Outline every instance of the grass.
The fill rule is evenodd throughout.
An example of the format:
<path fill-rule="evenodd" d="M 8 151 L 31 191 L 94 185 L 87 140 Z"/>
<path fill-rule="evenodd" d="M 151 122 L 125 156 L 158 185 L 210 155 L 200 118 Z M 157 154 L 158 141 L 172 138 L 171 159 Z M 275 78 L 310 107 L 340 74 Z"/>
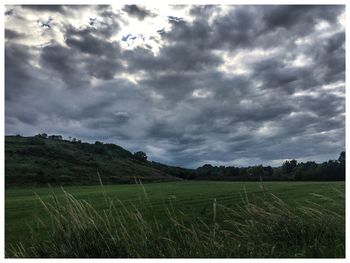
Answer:
<path fill-rule="evenodd" d="M 171 183 L 147 184 L 143 186 L 131 185 L 80 187 L 42 189 L 16 189 L 6 190 L 6 257 L 345 257 L 345 233 L 344 183 L 282 182 L 264 183 L 266 191 L 262 191 L 259 183 L 205 182 L 178 182 Z M 30 240 L 15 238 L 28 229 L 28 224 L 33 230 L 34 238 Z M 32 192 L 36 191 L 38 198 Z"/>

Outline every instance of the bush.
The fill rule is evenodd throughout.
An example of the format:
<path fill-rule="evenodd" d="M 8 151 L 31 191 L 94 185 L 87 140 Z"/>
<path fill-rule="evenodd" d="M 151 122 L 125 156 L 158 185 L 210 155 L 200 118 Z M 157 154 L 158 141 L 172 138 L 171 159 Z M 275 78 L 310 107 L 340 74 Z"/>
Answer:
<path fill-rule="evenodd" d="M 43 139 L 36 137 L 32 137 L 27 140 L 27 144 L 32 145 L 45 145 L 45 141 L 44 143 Z"/>
<path fill-rule="evenodd" d="M 145 153 L 141 151 L 137 151 L 139 152 L 135 152 L 133 156 L 134 156 L 135 159 L 142 162 L 146 162 L 147 161 L 147 157 L 146 153 Z"/>

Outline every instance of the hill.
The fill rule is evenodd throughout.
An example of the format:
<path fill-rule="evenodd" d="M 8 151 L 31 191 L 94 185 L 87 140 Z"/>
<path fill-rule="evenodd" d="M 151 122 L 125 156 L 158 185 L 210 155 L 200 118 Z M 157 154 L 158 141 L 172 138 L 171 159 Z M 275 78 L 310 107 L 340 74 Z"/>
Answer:
<path fill-rule="evenodd" d="M 5 136 L 5 182 L 6 186 L 30 186 L 45 185 L 49 184 L 54 185 L 86 185 L 99 183 L 98 171 L 102 179 L 103 183 L 133 183 L 136 179 L 144 182 L 153 181 L 169 181 L 182 180 L 175 175 L 186 169 L 168 166 L 161 164 L 137 159 L 135 155 L 119 146 L 112 144 L 104 144 L 100 142 L 93 144 L 64 140 L 54 137 L 49 138 L 37 137 Z"/>
<path fill-rule="evenodd" d="M 222 166 L 214 166 L 206 164 L 196 169 L 192 169 L 170 166 L 156 162 L 147 161 L 147 155 L 142 152 L 132 153 L 115 144 L 106 144 L 97 141 L 93 144 L 84 143 L 79 140 L 63 140 L 61 136 L 47 136 L 46 134 L 32 137 L 5 136 L 5 183 L 7 187 L 11 186 L 66 185 L 93 185 L 99 183 L 98 172 L 104 184 L 134 183 L 136 179 L 145 182 L 175 181 L 185 179 L 208 180 L 243 181 L 297 181 L 301 180 L 314 181 L 345 181 L 345 152 L 342 152 L 337 160 L 331 160 L 319 164 L 311 161 L 298 163 L 296 160 L 286 161 L 279 167 L 274 167 L 258 165 L 246 167 Z"/>

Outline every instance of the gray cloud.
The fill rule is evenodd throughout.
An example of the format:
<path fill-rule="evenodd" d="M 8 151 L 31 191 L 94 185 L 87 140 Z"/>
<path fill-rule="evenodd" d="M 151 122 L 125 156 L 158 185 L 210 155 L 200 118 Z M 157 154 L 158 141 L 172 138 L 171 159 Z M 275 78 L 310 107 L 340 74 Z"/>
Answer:
<path fill-rule="evenodd" d="M 53 76 L 58 76 L 58 78 L 66 84 L 68 88 L 77 88 L 89 85 L 90 81 L 79 60 L 81 57 L 73 50 L 58 44 L 52 44 L 43 48 L 40 55 L 40 63 L 43 67 L 51 69 Z"/>
<path fill-rule="evenodd" d="M 126 12 L 129 15 L 135 17 L 140 20 L 144 20 L 147 16 L 155 16 L 152 12 L 142 7 L 135 5 L 125 5 L 122 10 Z"/>
<path fill-rule="evenodd" d="M 192 6 L 187 14 L 187 6 L 174 6 L 174 14 L 166 14 L 138 6 L 123 6 L 124 15 L 108 6 L 13 6 L 10 10 L 25 22 L 28 14 L 44 13 L 44 18 L 53 16 L 55 24 L 51 31 L 38 34 L 49 44 L 37 46 L 31 28 L 32 24 L 14 20 L 12 15 L 6 15 L 5 34 L 5 84 L 6 134 L 20 133 L 28 136 L 38 132 L 57 133 L 90 141 L 99 140 L 116 143 L 133 151 L 145 150 L 152 160 L 189 167 L 194 167 L 208 162 L 213 164 L 242 165 L 264 164 L 279 165 L 283 159 L 313 160 L 322 161 L 335 158 L 345 147 L 345 28 L 338 20 L 345 10 L 344 6 L 234 6 L 223 11 L 222 5 L 211 6 Z M 130 17 L 136 17 L 139 21 L 158 21 L 163 16 L 163 24 L 157 24 L 152 35 L 146 29 L 138 39 L 124 36 L 139 36 L 131 30 L 133 21 Z M 90 20 L 82 20 L 79 13 L 83 10 L 89 10 Z M 132 47 L 131 40 L 139 43 Z"/>
<path fill-rule="evenodd" d="M 50 12 L 54 12 L 65 13 L 65 6 L 61 5 L 22 5 L 23 8 L 30 10 L 41 11 Z"/>
<path fill-rule="evenodd" d="M 9 29 L 5 29 L 5 39 L 9 40 L 14 39 L 19 39 L 24 37 L 27 35 L 24 33 L 20 33 L 14 30 Z"/>
<path fill-rule="evenodd" d="M 118 43 L 114 42 L 110 42 L 102 38 L 98 37 L 98 33 L 99 33 L 98 29 L 92 28 L 94 27 L 89 27 L 81 29 L 77 29 L 72 27 L 68 27 L 65 34 L 65 43 L 70 47 L 75 48 L 84 53 L 95 55 L 111 57 L 116 57 L 120 54 L 119 51 L 119 47 Z"/>
<path fill-rule="evenodd" d="M 317 6 L 313 5 L 287 5 L 283 6 L 267 6 L 263 7 L 264 11 L 264 20 L 266 23 L 267 28 L 273 28 L 282 27 L 288 29 L 297 29 L 296 33 L 301 34 L 305 34 L 313 30 L 314 24 L 320 19 L 328 21 L 332 23 L 336 21 L 338 14 L 344 10 L 344 6 L 328 5 Z"/>
<path fill-rule="evenodd" d="M 34 90 L 39 86 L 41 86 L 40 81 L 35 75 L 40 74 L 36 69 L 32 67 L 31 62 L 34 56 L 33 51 L 28 49 L 26 46 L 9 42 L 6 42 L 5 45 L 6 52 L 5 53 L 5 86 L 7 87 L 5 90 L 5 98 L 6 102 L 10 101 L 23 96 L 27 93 Z"/>
<path fill-rule="evenodd" d="M 5 16 L 12 16 L 14 14 L 14 10 L 12 9 L 5 11 Z"/>

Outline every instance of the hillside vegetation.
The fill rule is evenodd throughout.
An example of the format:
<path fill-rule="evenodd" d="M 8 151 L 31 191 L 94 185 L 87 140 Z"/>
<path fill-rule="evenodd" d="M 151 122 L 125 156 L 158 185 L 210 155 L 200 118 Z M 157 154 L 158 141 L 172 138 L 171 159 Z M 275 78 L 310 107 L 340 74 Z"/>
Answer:
<path fill-rule="evenodd" d="M 281 167 L 275 167 L 259 165 L 246 167 L 222 166 L 214 166 L 206 164 L 196 169 L 189 169 L 171 166 L 147 160 L 147 154 L 141 151 L 132 153 L 115 144 L 102 143 L 97 141 L 93 144 L 86 143 L 76 139 L 68 140 L 63 140 L 61 135 L 52 135 L 40 134 L 33 137 L 5 136 L 5 177 L 6 186 L 35 186 L 60 185 L 95 185 L 99 183 L 99 174 L 104 184 L 136 183 L 136 181 L 147 182 L 174 181 L 186 179 L 191 180 L 255 181 L 345 181 L 345 152 L 341 152 L 338 159 L 320 163 L 310 161 L 305 163 L 294 160 L 286 160 Z"/>
<path fill-rule="evenodd" d="M 136 180 L 149 181 L 167 181 L 180 180 L 178 178 L 165 171 L 158 165 L 145 160 L 139 160 L 135 155 L 119 146 L 112 144 L 105 144 L 97 142 L 93 144 L 53 139 L 34 137 L 5 136 L 5 164 L 6 186 L 60 184 L 64 185 L 73 184 L 81 185 L 90 184 L 99 184 L 99 179 L 97 173 L 99 173 L 104 183 L 132 183 Z"/>

